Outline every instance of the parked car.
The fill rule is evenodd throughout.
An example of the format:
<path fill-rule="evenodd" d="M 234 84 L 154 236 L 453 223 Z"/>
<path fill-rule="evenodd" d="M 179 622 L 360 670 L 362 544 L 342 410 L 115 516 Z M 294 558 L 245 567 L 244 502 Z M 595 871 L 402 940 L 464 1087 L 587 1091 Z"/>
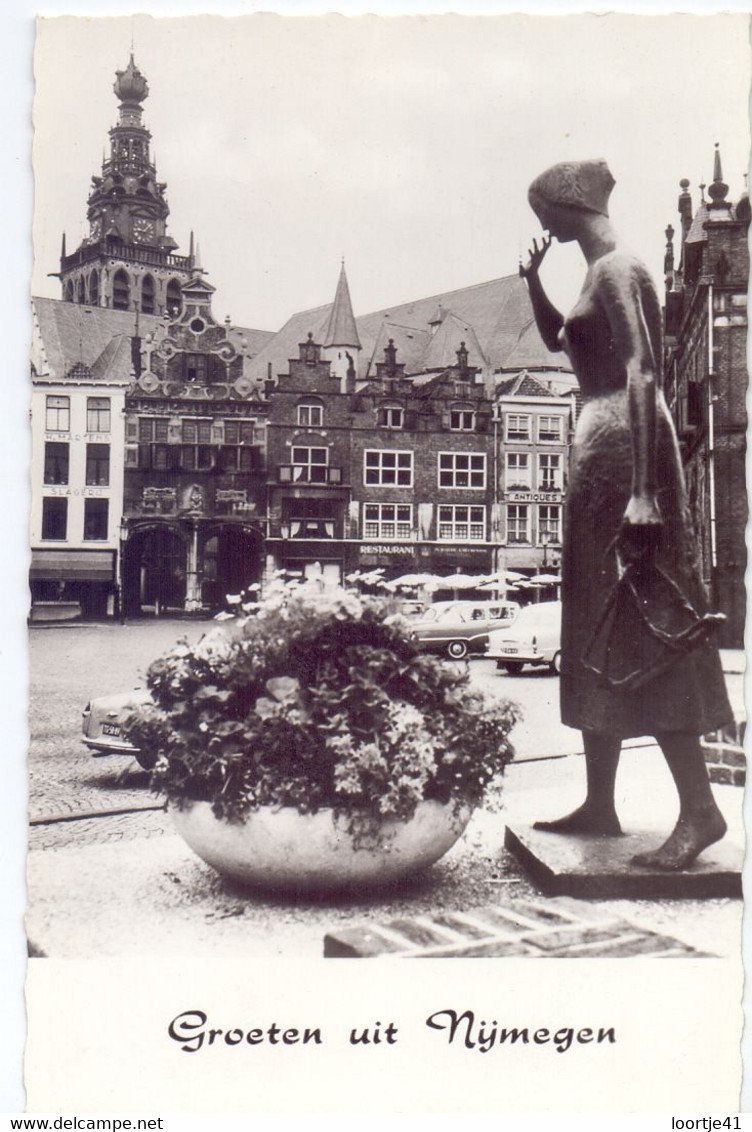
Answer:
<path fill-rule="evenodd" d="M 504 669 L 511 674 L 518 674 L 525 664 L 549 666 L 553 673 L 560 672 L 561 650 L 561 601 L 538 603 L 523 607 L 511 627 L 504 627 L 490 633 L 487 656 L 497 658 L 497 668 Z"/>
<path fill-rule="evenodd" d="M 446 655 L 455 660 L 464 659 L 470 652 L 483 653 L 488 643 L 490 630 L 505 625 L 511 625 L 520 609 L 518 603 L 503 601 L 480 601 L 458 600 L 434 602 L 421 618 L 413 622 L 412 628 L 422 649 Z"/>
<path fill-rule="evenodd" d="M 134 757 L 144 769 L 152 769 L 155 759 L 152 754 L 141 751 L 123 737 L 122 730 L 122 722 L 135 706 L 148 702 L 150 698 L 149 690 L 139 688 L 130 692 L 101 696 L 91 700 L 84 709 L 82 718 L 83 742 L 95 756 L 110 755 L 125 755 Z"/>

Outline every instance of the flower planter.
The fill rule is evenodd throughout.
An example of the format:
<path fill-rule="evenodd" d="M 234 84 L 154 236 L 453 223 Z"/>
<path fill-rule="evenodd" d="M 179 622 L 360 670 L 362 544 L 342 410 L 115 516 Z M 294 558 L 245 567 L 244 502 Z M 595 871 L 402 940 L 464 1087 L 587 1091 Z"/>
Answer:
<path fill-rule="evenodd" d="M 377 845 L 355 843 L 347 828 L 346 818 L 335 819 L 332 810 L 322 810 L 314 814 L 301 814 L 293 808 L 272 809 L 267 806 L 251 813 L 243 823 L 232 823 L 216 819 L 208 802 L 196 802 L 183 809 L 169 807 L 175 827 L 193 851 L 219 873 L 256 887 L 314 892 L 385 885 L 436 862 L 454 844 L 466 828 L 472 812 L 468 807 L 458 808 L 433 801 L 420 802 L 413 817 L 406 821 L 384 821 Z"/>

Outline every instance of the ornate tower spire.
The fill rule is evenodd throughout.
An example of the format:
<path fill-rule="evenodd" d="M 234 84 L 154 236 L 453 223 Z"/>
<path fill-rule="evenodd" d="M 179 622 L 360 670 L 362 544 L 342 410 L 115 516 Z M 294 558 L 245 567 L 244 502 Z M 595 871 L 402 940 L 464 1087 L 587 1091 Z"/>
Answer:
<path fill-rule="evenodd" d="M 113 89 L 119 103 L 117 123 L 109 130 L 109 153 L 103 155 L 101 175 L 94 175 L 86 209 L 90 232 L 71 256 L 62 251 L 60 277 L 66 300 L 158 315 L 181 306 L 181 288 L 191 275 L 189 257 L 174 255 L 177 244 L 167 232 L 168 208 L 165 183 L 158 181 L 155 164 L 150 155 L 151 134 L 142 122 L 143 104 L 149 94 L 149 87 L 131 52 L 127 68 L 117 71 Z"/>

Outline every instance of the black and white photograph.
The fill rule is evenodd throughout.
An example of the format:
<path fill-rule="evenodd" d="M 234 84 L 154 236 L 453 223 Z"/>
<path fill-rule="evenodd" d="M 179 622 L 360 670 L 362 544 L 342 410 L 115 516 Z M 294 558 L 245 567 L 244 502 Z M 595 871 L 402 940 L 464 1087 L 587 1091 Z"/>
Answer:
<path fill-rule="evenodd" d="M 26 1086 L 29 1111 L 358 1111 L 357 1089 L 393 1073 L 393 1087 L 368 1106 L 379 1112 L 741 1112 L 747 375 L 749 18 L 746 14 L 286 16 L 268 12 L 242 16 L 38 16 L 33 57 L 34 256 L 29 347 L 27 1037 Z M 61 1053 L 52 1021 L 70 1008 L 79 1019 Z M 282 1096 L 272 1079 L 293 1067 L 302 1089 Z"/>

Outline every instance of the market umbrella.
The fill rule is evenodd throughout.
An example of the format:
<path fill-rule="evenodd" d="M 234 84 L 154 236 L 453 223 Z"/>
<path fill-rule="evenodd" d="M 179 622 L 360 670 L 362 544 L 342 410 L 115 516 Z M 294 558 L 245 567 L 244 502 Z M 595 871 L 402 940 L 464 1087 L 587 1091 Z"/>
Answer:
<path fill-rule="evenodd" d="M 437 580 L 433 575 L 426 573 L 415 573 L 404 575 L 385 583 L 389 589 L 393 589 L 401 587 L 410 587 L 429 586 Z"/>
<path fill-rule="evenodd" d="M 531 583 L 542 585 L 560 584 L 562 580 L 560 575 L 544 573 L 534 576 L 531 580 L 530 578 Z"/>
<path fill-rule="evenodd" d="M 439 588 L 443 588 L 455 590 L 476 589 L 483 580 L 483 576 L 473 576 L 457 572 L 459 573 L 443 577 L 436 576 L 434 580 L 439 583 Z"/>
<path fill-rule="evenodd" d="M 485 581 L 487 582 L 480 583 L 477 588 L 484 591 L 497 591 L 502 588 L 503 588 L 506 594 L 517 592 L 519 588 L 517 584 L 508 584 L 504 585 L 497 581 Z"/>

